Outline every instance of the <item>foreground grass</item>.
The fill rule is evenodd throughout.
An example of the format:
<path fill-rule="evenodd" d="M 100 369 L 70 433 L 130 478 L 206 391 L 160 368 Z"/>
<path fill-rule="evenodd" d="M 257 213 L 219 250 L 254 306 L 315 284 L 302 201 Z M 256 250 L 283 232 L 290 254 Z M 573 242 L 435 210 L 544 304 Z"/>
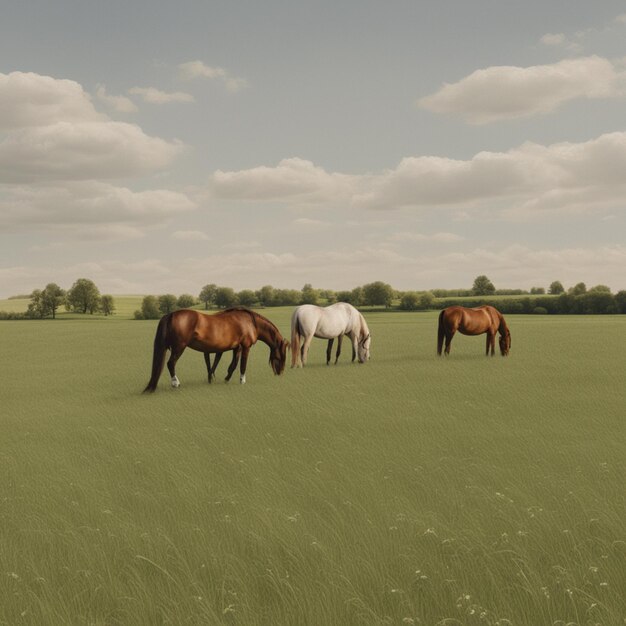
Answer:
<path fill-rule="evenodd" d="M 254 348 L 246 385 L 207 384 L 202 355 L 187 351 L 179 363 L 180 390 L 168 389 L 166 375 L 154 396 L 140 395 L 148 375 L 155 323 L 118 320 L 6 322 L 0 325 L 2 391 L 0 455 L 0 624 L 421 624 L 462 625 L 621 624 L 626 616 L 626 526 L 623 383 L 626 321 L 625 317 L 512 317 L 513 348 L 511 358 L 483 358 L 484 339 L 456 337 L 448 360 L 435 357 L 436 314 L 368 314 L 373 339 L 371 363 L 351 366 L 347 348 L 338 367 L 325 367 L 322 341 L 315 341 L 309 368 L 272 376 L 264 344 Z M 289 309 L 270 309 L 265 312 L 287 333 Z"/>

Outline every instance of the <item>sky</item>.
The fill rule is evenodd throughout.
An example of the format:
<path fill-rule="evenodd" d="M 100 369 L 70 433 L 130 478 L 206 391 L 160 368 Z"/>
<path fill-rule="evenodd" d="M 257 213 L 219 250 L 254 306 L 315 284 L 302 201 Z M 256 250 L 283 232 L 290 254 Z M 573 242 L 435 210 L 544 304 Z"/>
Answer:
<path fill-rule="evenodd" d="M 553 280 L 626 289 L 626 5 L 621 1 L 400 0 L 318 1 L 163 0 L 31 0 L 4 5 L 0 29 L 0 299 L 55 283 L 67 288 L 80 277 L 93 279 L 104 294 L 198 293 L 205 283 L 255 289 L 264 285 L 300 289 L 306 282 L 320 288 L 347 289 L 380 279 L 399 289 L 469 288 L 477 275 L 486 274 L 498 288 L 548 287 Z"/>

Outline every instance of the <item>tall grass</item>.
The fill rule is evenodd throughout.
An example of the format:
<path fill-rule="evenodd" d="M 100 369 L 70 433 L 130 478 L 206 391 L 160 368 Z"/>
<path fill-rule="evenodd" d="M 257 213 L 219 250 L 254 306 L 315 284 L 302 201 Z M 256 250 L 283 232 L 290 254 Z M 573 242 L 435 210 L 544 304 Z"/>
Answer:
<path fill-rule="evenodd" d="M 622 316 L 573 318 L 516 316 L 510 322 L 514 342 L 510 358 L 484 358 L 484 339 L 454 337 L 450 359 L 435 357 L 436 314 L 430 313 L 368 314 L 372 337 L 372 360 L 366 365 L 350 364 L 347 348 L 336 367 L 325 365 L 324 342 L 315 340 L 308 367 L 273 377 L 263 343 L 253 348 L 246 384 L 207 384 L 203 357 L 189 350 L 179 361 L 180 390 L 169 389 L 165 374 L 155 395 L 140 395 L 149 375 L 154 323 L 113 319 L 60 323 L 33 321 L 2 324 L 0 476 L 0 624 L 419 624 L 464 625 L 621 624 L 626 616 L 626 522 L 623 383 L 626 320 Z M 264 311 L 287 334 L 289 309 Z"/>

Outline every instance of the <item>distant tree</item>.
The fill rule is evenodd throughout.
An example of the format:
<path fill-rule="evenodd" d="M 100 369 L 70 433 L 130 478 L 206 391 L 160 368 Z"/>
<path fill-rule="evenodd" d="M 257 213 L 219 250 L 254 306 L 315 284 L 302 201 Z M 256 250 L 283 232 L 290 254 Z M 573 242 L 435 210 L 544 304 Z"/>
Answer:
<path fill-rule="evenodd" d="M 172 294 L 163 294 L 158 297 L 158 307 L 161 314 L 164 315 L 168 314 L 176 310 L 177 306 L 177 298 Z"/>
<path fill-rule="evenodd" d="M 347 301 L 351 304 L 356 307 L 361 306 L 364 302 L 364 297 L 365 299 L 363 287 L 359 286 L 352 289 L 350 293 L 350 299 Z"/>
<path fill-rule="evenodd" d="M 297 290 L 291 289 L 276 289 L 274 292 L 274 296 L 272 301 L 275 306 L 299 305 L 301 298 L 301 292 Z"/>
<path fill-rule="evenodd" d="M 369 305 L 383 305 L 388 308 L 392 303 L 394 292 L 393 288 L 388 284 L 381 281 L 377 281 L 364 285 L 363 288 L 364 304 Z"/>
<path fill-rule="evenodd" d="M 333 290 L 323 289 L 325 290 L 319 290 L 318 294 L 320 299 L 324 300 L 327 304 L 331 304 L 337 301 L 336 294 Z"/>
<path fill-rule="evenodd" d="M 351 300 L 351 296 L 352 292 L 347 290 L 341 290 L 343 291 L 339 291 L 335 292 L 336 302 L 343 302 L 352 303 Z"/>
<path fill-rule="evenodd" d="M 318 290 L 314 289 L 310 283 L 308 283 L 303 286 L 301 294 L 301 304 L 317 304 L 318 300 Z"/>
<path fill-rule="evenodd" d="M 181 294 L 176 301 L 176 305 L 178 309 L 189 308 L 193 307 L 196 303 L 196 298 L 189 294 Z"/>
<path fill-rule="evenodd" d="M 600 284 L 590 288 L 587 293 L 611 293 L 611 291 L 610 287 Z"/>
<path fill-rule="evenodd" d="M 419 294 L 413 291 L 408 291 L 403 294 L 400 300 L 400 309 L 410 311 L 418 309 L 419 305 Z"/>
<path fill-rule="evenodd" d="M 493 295 L 495 292 L 495 288 L 493 284 L 488 277 L 484 275 L 479 275 L 481 276 L 476 277 L 473 284 L 472 291 L 473 295 Z"/>
<path fill-rule="evenodd" d="M 222 308 L 226 308 L 231 307 L 237 304 L 237 297 L 233 289 L 229 287 L 218 287 L 216 292 L 215 299 L 215 303 L 217 307 Z"/>
<path fill-rule="evenodd" d="M 114 298 L 110 295 L 106 294 L 101 296 L 100 305 L 100 309 L 105 316 L 112 315 L 115 310 Z"/>
<path fill-rule="evenodd" d="M 42 290 L 36 288 L 30 295 L 30 302 L 27 309 L 27 316 L 34 318 L 40 318 L 44 317 L 44 311 L 42 299 Z"/>
<path fill-rule="evenodd" d="M 41 298 L 42 318 L 51 314 L 53 319 L 55 319 L 57 310 L 64 303 L 66 292 L 55 283 L 49 283 L 41 293 Z"/>
<path fill-rule="evenodd" d="M 565 290 L 561 282 L 557 280 L 552 282 L 549 287 L 548 293 L 550 294 L 557 295 L 561 294 L 565 292 Z"/>
<path fill-rule="evenodd" d="M 584 294 L 587 291 L 586 286 L 584 282 L 579 282 L 568 290 L 568 293 L 575 296 Z"/>
<path fill-rule="evenodd" d="M 421 294 L 419 298 L 419 308 L 423 310 L 427 310 L 433 308 L 435 301 L 434 295 L 430 291 L 426 291 Z"/>
<path fill-rule="evenodd" d="M 83 278 L 77 279 L 67 293 L 66 300 L 66 309 L 79 312 L 84 314 L 89 311 L 92 314 L 99 309 L 100 301 L 100 293 L 94 282 L 89 279 Z"/>
<path fill-rule="evenodd" d="M 257 298 L 259 302 L 262 306 L 272 306 L 274 298 L 274 288 L 270 285 L 265 285 L 260 288 L 257 293 Z"/>
<path fill-rule="evenodd" d="M 237 299 L 239 304 L 246 307 L 250 307 L 254 305 L 257 301 L 257 297 L 254 291 L 247 289 L 245 289 L 237 293 Z"/>
<path fill-rule="evenodd" d="M 545 288 L 541 287 L 531 287 L 530 292 L 530 294 L 535 295 L 541 295 L 545 294 Z"/>
<path fill-rule="evenodd" d="M 205 309 L 207 311 L 209 304 L 215 304 L 215 298 L 217 290 L 217 286 L 214 284 L 206 284 L 202 289 L 199 295 L 199 300 L 205 304 Z"/>
<path fill-rule="evenodd" d="M 162 316 L 159 310 L 158 299 L 154 296 L 150 295 L 144 297 L 142 301 L 141 309 L 142 319 L 158 319 Z"/>
<path fill-rule="evenodd" d="M 626 313 L 626 290 L 622 290 L 616 293 L 614 297 L 615 303 L 619 313 Z"/>

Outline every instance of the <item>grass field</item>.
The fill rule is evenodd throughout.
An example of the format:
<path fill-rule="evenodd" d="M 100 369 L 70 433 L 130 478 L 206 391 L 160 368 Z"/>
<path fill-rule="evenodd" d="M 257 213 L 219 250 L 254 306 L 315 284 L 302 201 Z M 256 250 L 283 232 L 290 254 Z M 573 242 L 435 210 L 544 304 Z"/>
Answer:
<path fill-rule="evenodd" d="M 180 390 L 169 389 L 166 374 L 154 395 L 140 394 L 148 379 L 155 323 L 114 318 L 0 322 L 0 463 L 0 624 L 58 625 L 253 624 L 325 625 L 380 624 L 543 626 L 624 624 L 626 619 L 626 439 L 624 389 L 626 316 L 511 316 L 512 349 L 510 358 L 484 358 L 484 338 L 455 337 L 448 360 L 435 356 L 436 313 L 368 313 L 373 340 L 371 362 L 350 365 L 347 345 L 339 366 L 325 367 L 324 342 L 314 341 L 308 368 L 273 377 L 263 343 L 253 347 L 245 385 L 222 383 L 228 359 L 220 365 L 221 381 L 209 387 L 202 355 L 188 350 L 179 361 Z M 265 313 L 287 334 L 290 309 L 266 309 Z"/>

